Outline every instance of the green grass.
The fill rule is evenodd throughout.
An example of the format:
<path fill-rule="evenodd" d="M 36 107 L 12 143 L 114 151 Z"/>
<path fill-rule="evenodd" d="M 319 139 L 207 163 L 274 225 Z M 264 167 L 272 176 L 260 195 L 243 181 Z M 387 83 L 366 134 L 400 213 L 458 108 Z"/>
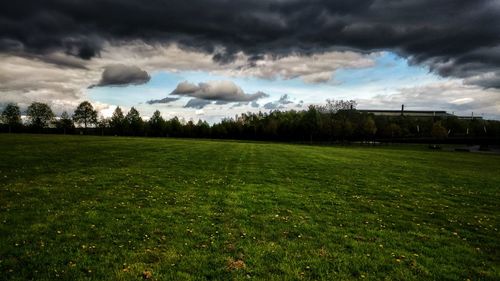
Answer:
<path fill-rule="evenodd" d="M 500 157 L 496 155 L 434 151 L 418 146 L 378 147 L 324 147 L 247 142 L 78 136 L 0 135 L 0 280 L 141 280 L 146 270 L 154 280 L 351 280 L 500 280 L 500 195 Z"/>

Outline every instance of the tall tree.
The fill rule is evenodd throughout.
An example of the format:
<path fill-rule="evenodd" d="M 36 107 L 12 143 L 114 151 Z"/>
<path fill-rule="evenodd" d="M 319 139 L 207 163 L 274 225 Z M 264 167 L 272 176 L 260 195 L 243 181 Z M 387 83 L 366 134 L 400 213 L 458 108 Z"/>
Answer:
<path fill-rule="evenodd" d="M 37 102 L 33 102 L 28 108 L 27 111 L 27 115 L 31 125 L 35 128 L 40 129 L 47 127 L 54 118 L 54 114 L 50 106 L 44 103 Z"/>
<path fill-rule="evenodd" d="M 441 124 L 441 122 L 435 122 L 432 127 L 432 129 L 431 133 L 434 138 L 438 140 L 442 140 L 446 138 L 448 134 L 448 132 L 445 127 L 444 128 Z"/>
<path fill-rule="evenodd" d="M 200 119 L 197 124 L 198 131 L 198 135 L 201 137 L 208 138 L 210 135 L 210 125 L 205 121 L 203 121 Z"/>
<path fill-rule="evenodd" d="M 143 125 L 143 122 L 138 111 L 133 107 L 129 110 L 129 111 L 125 117 L 126 124 L 130 134 L 136 135 L 140 133 L 142 129 Z"/>
<path fill-rule="evenodd" d="M 65 111 L 61 114 L 60 118 L 56 124 L 56 126 L 60 129 L 62 129 L 64 134 L 66 134 L 67 130 L 74 128 L 74 124 L 72 119 L 70 118 L 69 114 Z"/>
<path fill-rule="evenodd" d="M 124 125 L 125 121 L 125 117 L 123 112 L 121 108 L 118 106 L 114 111 L 111 118 L 110 123 L 110 125 L 115 134 L 121 135 L 123 132 Z"/>
<path fill-rule="evenodd" d="M 106 118 L 101 115 L 98 121 L 97 122 L 97 126 L 101 131 L 101 135 L 103 136 L 106 129 L 110 127 L 110 119 L 108 118 Z"/>
<path fill-rule="evenodd" d="M 73 115 L 73 119 L 75 123 L 80 124 L 84 123 L 84 128 L 87 128 L 88 125 L 93 125 L 97 123 L 97 112 L 93 107 L 91 103 L 87 101 L 83 101 L 85 102 L 80 103 L 78 107 L 76 109 Z"/>
<path fill-rule="evenodd" d="M 177 116 L 173 117 L 173 118 L 166 122 L 167 136 L 167 137 L 172 136 L 177 137 L 175 136 L 180 136 L 182 132 L 182 125 Z"/>
<path fill-rule="evenodd" d="M 312 105 L 308 106 L 308 110 L 304 112 L 303 118 L 302 123 L 303 121 L 303 126 L 305 130 L 308 134 L 310 142 L 312 143 L 313 139 L 313 135 L 318 133 L 318 131 L 321 126 L 321 116 L 319 111 L 317 107 Z"/>
<path fill-rule="evenodd" d="M 160 136 L 162 133 L 163 129 L 165 125 L 165 120 L 163 119 L 159 110 L 156 110 L 151 117 L 148 122 L 151 135 L 156 136 Z"/>
<path fill-rule="evenodd" d="M 401 130 L 400 126 L 394 123 L 391 123 L 386 127 L 385 132 L 386 130 L 386 135 L 391 137 L 391 139 L 395 137 L 399 137 L 400 135 Z"/>
<path fill-rule="evenodd" d="M 13 128 L 21 125 L 21 116 L 19 107 L 17 104 L 9 103 L 5 108 L 2 113 L 1 118 L 2 122 L 3 122 L 9 126 L 9 133 L 11 133 Z"/>
<path fill-rule="evenodd" d="M 377 130 L 377 128 L 374 119 L 370 116 L 368 116 L 365 120 L 362 126 L 362 131 L 365 138 L 369 138 L 371 139 L 375 134 Z"/>

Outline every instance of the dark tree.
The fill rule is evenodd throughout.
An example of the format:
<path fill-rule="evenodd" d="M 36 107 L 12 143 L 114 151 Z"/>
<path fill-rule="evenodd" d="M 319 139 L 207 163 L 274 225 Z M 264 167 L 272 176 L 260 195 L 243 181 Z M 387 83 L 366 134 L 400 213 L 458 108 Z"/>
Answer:
<path fill-rule="evenodd" d="M 321 126 L 321 116 L 319 111 L 317 107 L 311 105 L 305 113 L 303 117 L 303 126 L 309 137 L 309 140 L 312 144 L 313 138 L 313 136 L 318 130 Z"/>
<path fill-rule="evenodd" d="M 2 122 L 8 125 L 9 129 L 9 133 L 11 133 L 13 128 L 17 127 L 21 125 L 21 116 L 19 107 L 17 104 L 9 103 L 2 112 L 1 119 Z"/>
<path fill-rule="evenodd" d="M 441 125 L 441 122 L 435 122 L 433 125 L 432 129 L 432 133 L 431 131 L 433 137 L 438 140 L 442 140 L 446 138 L 448 134 L 446 128 Z"/>
<path fill-rule="evenodd" d="M 182 125 L 178 118 L 179 117 L 175 117 L 166 122 L 166 125 L 167 137 L 169 136 L 178 137 L 176 136 L 181 136 L 182 132 Z"/>
<path fill-rule="evenodd" d="M 401 136 L 400 135 L 401 129 L 399 125 L 395 123 L 391 123 L 386 127 L 385 131 L 387 136 L 392 138 Z"/>
<path fill-rule="evenodd" d="M 160 111 L 156 110 L 151 117 L 148 122 L 150 134 L 153 136 L 161 136 L 164 128 L 165 126 L 165 121 L 162 117 Z"/>
<path fill-rule="evenodd" d="M 111 127 L 115 134 L 119 135 L 123 134 L 123 132 L 125 121 L 124 113 L 120 107 L 117 107 L 114 111 L 111 118 L 110 123 L 110 127 Z"/>
<path fill-rule="evenodd" d="M 466 134 L 466 128 L 467 124 L 461 120 L 456 117 L 452 116 L 453 117 L 448 117 L 443 123 L 442 125 L 447 128 L 448 128 L 450 132 L 449 136 L 465 136 Z"/>
<path fill-rule="evenodd" d="M 84 123 L 84 128 L 87 128 L 89 124 L 90 125 L 95 125 L 97 122 L 97 112 L 93 107 L 91 103 L 87 101 L 84 101 L 77 107 L 73 115 L 73 119 L 75 123 L 80 124 Z"/>
<path fill-rule="evenodd" d="M 132 107 L 125 117 L 125 120 L 126 124 L 129 134 L 136 135 L 137 135 L 142 131 L 143 125 L 143 121 L 138 111 L 133 107 Z"/>
<path fill-rule="evenodd" d="M 377 130 L 377 128 L 374 119 L 370 116 L 368 116 L 365 120 L 362 126 L 362 132 L 365 138 L 367 139 L 371 139 L 375 134 Z"/>
<path fill-rule="evenodd" d="M 205 121 L 203 121 L 200 119 L 197 124 L 197 133 L 199 137 L 201 137 L 208 138 L 210 135 L 210 125 Z"/>
<path fill-rule="evenodd" d="M 105 118 L 102 116 L 100 116 L 99 120 L 97 122 L 97 126 L 100 130 L 101 131 L 101 135 L 104 135 L 106 129 L 110 127 L 110 120 L 109 118 Z"/>
<path fill-rule="evenodd" d="M 55 115 L 54 114 L 49 105 L 48 105 L 44 103 L 34 102 L 28 107 L 27 112 L 27 114 L 30 124 L 35 128 L 40 130 L 41 129 L 49 126 L 50 122 L 53 121 Z"/>
<path fill-rule="evenodd" d="M 69 115 L 65 110 L 61 115 L 59 120 L 56 123 L 56 127 L 63 130 L 63 132 L 65 135 L 67 131 L 74 128 L 74 124 L 72 119 L 71 119 Z"/>

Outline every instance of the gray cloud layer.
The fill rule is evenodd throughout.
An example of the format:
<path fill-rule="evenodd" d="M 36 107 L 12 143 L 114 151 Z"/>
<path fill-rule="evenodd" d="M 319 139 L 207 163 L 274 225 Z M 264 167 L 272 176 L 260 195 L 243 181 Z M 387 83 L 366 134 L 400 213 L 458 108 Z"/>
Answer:
<path fill-rule="evenodd" d="M 173 102 L 179 100 L 179 98 L 171 97 L 166 97 L 162 99 L 152 100 L 150 100 L 145 103 L 149 104 L 164 104 Z"/>
<path fill-rule="evenodd" d="M 268 97 L 268 95 L 262 92 L 258 92 L 253 94 L 245 94 L 242 89 L 231 81 L 211 81 L 204 83 L 200 83 L 197 85 L 186 81 L 178 84 L 175 90 L 171 92 L 171 95 L 188 96 L 200 99 L 222 102 L 238 102 L 253 101 L 261 98 Z"/>
<path fill-rule="evenodd" d="M 208 105 L 212 103 L 212 101 L 202 99 L 194 98 L 195 99 L 190 99 L 184 107 L 186 108 L 190 108 L 201 109 Z"/>
<path fill-rule="evenodd" d="M 291 104 L 293 103 L 290 99 L 288 95 L 289 94 L 284 94 L 278 100 L 264 104 L 264 108 L 269 110 L 280 109 L 284 109 L 286 104 Z"/>
<path fill-rule="evenodd" d="M 97 84 L 90 87 L 99 86 L 117 86 L 138 85 L 146 83 L 150 80 L 150 75 L 145 71 L 136 66 L 131 66 L 120 64 L 115 64 L 106 66 L 102 74 L 101 80 Z"/>
<path fill-rule="evenodd" d="M 251 60 L 261 58 L 264 53 L 279 57 L 293 53 L 311 54 L 333 48 L 342 49 L 352 49 L 363 52 L 386 49 L 411 58 L 414 63 L 425 64 L 441 75 L 466 78 L 472 83 L 488 87 L 498 87 L 500 59 L 500 2 L 495 0 L 408 0 L 404 1 L 384 0 L 275 0 L 263 1 L 247 0 L 229 1 L 195 0 L 146 1 L 134 0 L 75 0 L 71 1 L 49 0 L 3 1 L 0 8 L 0 52 L 7 53 L 42 54 L 60 50 L 86 60 L 100 56 L 105 42 L 124 44 L 130 40 L 138 39 L 147 42 L 177 42 L 185 48 L 211 53 L 215 62 L 226 63 L 232 61 L 240 50 L 251 56 Z M 328 73 L 310 77 L 311 81 L 322 81 L 328 78 Z"/>

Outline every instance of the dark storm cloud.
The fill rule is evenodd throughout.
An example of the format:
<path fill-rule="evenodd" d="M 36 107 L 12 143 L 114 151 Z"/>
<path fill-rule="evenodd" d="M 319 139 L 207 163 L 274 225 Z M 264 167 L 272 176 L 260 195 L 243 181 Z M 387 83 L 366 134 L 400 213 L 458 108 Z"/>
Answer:
<path fill-rule="evenodd" d="M 500 90 L 500 71 L 495 71 L 497 72 L 491 72 L 486 74 L 482 74 L 471 77 L 464 80 L 465 84 L 468 84 L 479 85 L 485 88 L 499 88 Z"/>
<path fill-rule="evenodd" d="M 166 98 L 154 100 L 150 100 L 145 103 L 149 104 L 164 104 L 173 102 L 178 100 L 181 98 L 168 97 L 164 97 Z"/>
<path fill-rule="evenodd" d="M 97 85 L 93 85 L 89 87 L 102 86 L 117 86 L 138 85 L 146 83 L 150 80 L 150 75 L 145 71 L 136 66 L 131 66 L 119 64 L 112 65 L 106 66 L 102 74 L 101 80 Z"/>
<path fill-rule="evenodd" d="M 500 34 L 500 2 L 495 0 L 408 0 L 404 1 L 388 0 L 285 0 L 258 1 L 252 0 L 191 0 L 150 1 L 132 0 L 75 0 L 71 1 L 51 0 L 20 0 L 16 1 L 3 1 L 0 7 L 0 52 L 12 52 L 45 53 L 54 50 L 62 50 L 71 55 L 86 59 L 99 55 L 104 42 L 123 44 L 129 40 L 139 39 L 148 42 L 176 42 L 185 48 L 212 53 L 214 60 L 220 63 L 231 62 L 239 50 L 255 58 L 267 52 L 278 57 L 293 53 L 309 54 L 331 49 L 351 49 L 363 52 L 378 50 L 390 50 L 410 58 L 412 62 L 426 65 L 441 75 L 465 78 L 490 73 L 486 85 L 497 87 L 498 83 L 490 79 L 498 79 Z M 480 86 L 482 80 L 476 80 Z"/>

